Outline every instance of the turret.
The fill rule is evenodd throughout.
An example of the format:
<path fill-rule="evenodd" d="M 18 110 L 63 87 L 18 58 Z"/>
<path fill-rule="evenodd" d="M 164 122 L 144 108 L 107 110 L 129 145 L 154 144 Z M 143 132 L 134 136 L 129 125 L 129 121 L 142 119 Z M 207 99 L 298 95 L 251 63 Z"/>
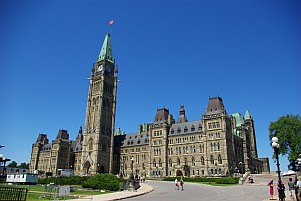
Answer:
<path fill-rule="evenodd" d="M 179 115 L 177 123 L 187 122 L 188 121 L 186 116 L 185 113 L 184 105 L 181 105 L 180 108 Z"/>

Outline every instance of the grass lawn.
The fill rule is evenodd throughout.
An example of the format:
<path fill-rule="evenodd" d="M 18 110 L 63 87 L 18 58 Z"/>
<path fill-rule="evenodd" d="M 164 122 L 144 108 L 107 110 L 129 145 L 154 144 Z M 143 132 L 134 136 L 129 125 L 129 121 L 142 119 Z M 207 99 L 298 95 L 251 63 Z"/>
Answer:
<path fill-rule="evenodd" d="M 55 196 L 58 196 L 58 188 L 39 185 L 12 185 L 8 186 L 6 185 L 2 185 L 0 186 L 12 187 L 27 188 L 28 190 L 27 199 L 25 200 L 29 201 L 48 200 L 53 200 L 54 197 L 55 199 Z M 108 191 L 102 192 L 99 190 L 94 190 L 84 189 L 80 186 L 72 186 L 73 188 L 73 192 L 70 192 L 70 196 L 64 196 L 60 197 L 61 200 L 68 199 L 72 199 L 80 197 L 88 197 L 94 195 L 106 194 L 107 193 L 112 193 L 112 191 Z"/>

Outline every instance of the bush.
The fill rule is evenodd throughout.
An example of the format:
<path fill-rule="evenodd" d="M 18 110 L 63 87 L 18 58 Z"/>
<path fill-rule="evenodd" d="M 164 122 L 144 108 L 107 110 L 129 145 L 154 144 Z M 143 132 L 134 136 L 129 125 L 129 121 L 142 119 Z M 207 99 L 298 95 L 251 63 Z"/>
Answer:
<path fill-rule="evenodd" d="M 89 188 L 103 190 L 118 191 L 119 189 L 120 182 L 124 181 L 120 178 L 118 178 L 114 175 L 110 174 L 98 174 L 92 177 L 91 177 L 84 182 L 82 183 L 82 187 L 85 188 Z"/>
<path fill-rule="evenodd" d="M 38 184 L 46 184 L 53 183 L 59 185 L 80 185 L 88 179 L 88 177 L 74 176 L 68 176 L 70 177 L 64 176 L 60 176 L 56 177 L 40 178 L 38 180 Z"/>

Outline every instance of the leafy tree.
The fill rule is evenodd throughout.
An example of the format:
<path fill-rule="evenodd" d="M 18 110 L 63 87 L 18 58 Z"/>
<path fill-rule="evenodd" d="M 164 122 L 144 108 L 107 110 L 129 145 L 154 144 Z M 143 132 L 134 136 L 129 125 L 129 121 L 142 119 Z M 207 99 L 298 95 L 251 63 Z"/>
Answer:
<path fill-rule="evenodd" d="M 272 137 L 276 137 L 278 138 L 278 142 L 280 146 L 279 150 L 279 154 L 288 156 L 288 160 L 292 162 L 296 160 L 301 152 L 301 119 L 300 115 L 288 115 L 280 117 L 276 122 L 271 122 L 269 126 L 269 138 L 271 142 Z"/>
<path fill-rule="evenodd" d="M 13 167 L 13 168 L 17 167 L 17 163 L 14 161 L 11 162 L 11 163 L 6 166 L 9 167 Z"/>
<path fill-rule="evenodd" d="M 29 169 L 29 163 L 26 163 L 25 162 L 21 163 L 18 167 L 17 165 L 18 168 Z"/>

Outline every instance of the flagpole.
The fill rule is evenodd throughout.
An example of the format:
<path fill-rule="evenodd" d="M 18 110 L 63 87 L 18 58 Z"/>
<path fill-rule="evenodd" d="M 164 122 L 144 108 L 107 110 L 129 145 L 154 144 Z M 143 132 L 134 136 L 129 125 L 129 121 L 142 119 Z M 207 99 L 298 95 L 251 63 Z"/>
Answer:
<path fill-rule="evenodd" d="M 111 29 L 110 29 L 112 24 L 114 24 L 114 20 L 110 20 L 108 23 L 108 33 L 110 34 L 111 33 Z"/>

